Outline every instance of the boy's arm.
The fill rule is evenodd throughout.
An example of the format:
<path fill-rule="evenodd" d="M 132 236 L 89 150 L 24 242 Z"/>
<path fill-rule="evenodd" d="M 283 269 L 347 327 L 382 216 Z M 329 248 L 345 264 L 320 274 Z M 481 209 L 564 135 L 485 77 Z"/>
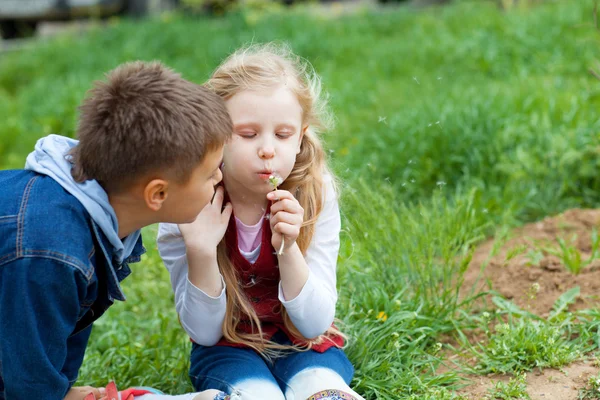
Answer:
<path fill-rule="evenodd" d="M 85 294 L 87 282 L 81 273 L 73 267 L 52 259 L 32 257 L 19 259 L 0 266 L 0 373 L 4 382 L 4 394 L 7 399 L 41 398 L 62 400 L 77 376 L 67 377 L 62 370 L 67 358 L 67 340 L 73 331 L 79 315 L 80 307 L 79 297 Z"/>

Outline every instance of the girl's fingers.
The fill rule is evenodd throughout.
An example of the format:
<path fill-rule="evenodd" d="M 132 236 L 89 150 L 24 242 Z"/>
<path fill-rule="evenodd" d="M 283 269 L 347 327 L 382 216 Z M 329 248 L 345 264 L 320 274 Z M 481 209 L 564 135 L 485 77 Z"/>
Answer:
<path fill-rule="evenodd" d="M 224 208 L 221 215 L 222 219 L 222 223 L 226 223 L 229 221 L 232 214 L 232 205 L 231 203 L 227 203 Z"/>
<path fill-rule="evenodd" d="M 300 230 L 299 226 L 286 223 L 282 222 L 278 222 L 280 223 L 275 224 L 272 230 L 282 235 L 287 238 L 294 238 L 294 240 L 298 237 Z"/>
<path fill-rule="evenodd" d="M 276 191 L 272 191 L 267 194 L 267 199 L 273 201 L 279 201 L 285 199 L 295 199 L 293 195 L 288 191 L 284 190 L 274 190 Z"/>
<path fill-rule="evenodd" d="M 271 213 L 274 214 L 283 211 L 296 214 L 304 215 L 304 211 L 296 199 L 290 200 L 292 199 L 284 199 L 279 201 L 272 204 L 271 209 Z"/>
<path fill-rule="evenodd" d="M 303 221 L 301 217 L 297 214 L 288 213 L 288 212 L 281 211 L 270 217 L 270 222 L 272 228 L 278 223 L 282 222 L 287 224 L 301 226 Z"/>
<path fill-rule="evenodd" d="M 224 190 L 222 186 L 218 186 L 216 190 L 211 203 L 209 203 L 213 205 L 217 207 L 220 211 L 222 206 L 224 198 Z"/>

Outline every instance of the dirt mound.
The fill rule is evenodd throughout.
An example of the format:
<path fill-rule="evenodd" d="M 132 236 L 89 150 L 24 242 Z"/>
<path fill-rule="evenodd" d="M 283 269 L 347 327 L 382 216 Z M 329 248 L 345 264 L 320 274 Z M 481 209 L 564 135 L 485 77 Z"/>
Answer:
<path fill-rule="evenodd" d="M 591 259 L 593 251 L 593 231 L 600 228 L 600 210 L 573 209 L 514 230 L 502 241 L 493 239 L 486 241 L 478 247 L 466 273 L 462 291 L 464 296 L 467 291 L 495 290 L 524 309 L 541 316 L 547 316 L 557 298 L 566 291 L 576 286 L 580 287 L 580 296 L 570 310 L 598 307 L 600 295 L 600 259 Z M 532 399 L 573 400 L 578 399 L 578 390 L 586 386 L 589 377 L 598 375 L 600 368 L 588 362 L 578 361 L 559 370 L 547 369 L 540 372 L 536 370 L 527 374 L 527 390 Z M 472 399 L 485 399 L 489 389 L 498 381 L 508 381 L 511 376 L 464 376 L 472 382 L 458 393 Z M 572 273 L 566 266 L 570 264 L 583 266 L 579 274 Z M 560 246 L 559 239 L 563 239 L 564 247 Z"/>
<path fill-rule="evenodd" d="M 593 249 L 592 231 L 600 227 L 600 210 L 573 209 L 557 216 L 545 218 L 544 220 L 526 225 L 511 232 L 507 240 L 499 246 L 497 241 L 493 239 L 487 241 L 478 248 L 466 273 L 463 288 L 481 290 L 493 289 L 523 308 L 541 316 L 547 315 L 558 297 L 569 289 L 579 285 L 582 293 L 571 309 L 579 309 L 597 307 L 600 294 L 600 257 L 589 262 Z M 579 274 L 569 271 L 565 264 L 578 265 L 585 265 Z M 565 251 L 560 248 L 559 239 L 563 239 Z M 582 260 L 577 262 L 578 252 Z M 568 257 L 573 261 L 566 261 Z"/>
<path fill-rule="evenodd" d="M 586 387 L 590 377 L 597 375 L 599 368 L 584 362 L 576 362 L 559 370 L 553 369 L 546 369 L 541 372 L 535 371 L 528 373 L 526 378 L 527 392 L 532 400 L 579 400 L 579 389 Z M 459 391 L 460 394 L 474 400 L 477 399 L 490 399 L 489 394 L 489 389 L 494 387 L 495 383 L 499 381 L 509 382 L 510 376 L 507 375 L 497 375 L 499 376 L 470 377 L 472 383 L 467 387 Z"/>

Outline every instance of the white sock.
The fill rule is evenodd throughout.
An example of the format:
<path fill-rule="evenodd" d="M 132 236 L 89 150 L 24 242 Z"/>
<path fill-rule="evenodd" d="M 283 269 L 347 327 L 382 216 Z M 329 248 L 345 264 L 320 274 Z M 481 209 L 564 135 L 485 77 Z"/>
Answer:
<path fill-rule="evenodd" d="M 350 394 L 360 400 L 365 400 L 348 386 L 340 375 L 336 372 L 330 369 L 322 367 L 316 367 L 303 370 L 290 379 L 288 383 L 288 387 L 285 394 L 286 400 L 301 400 L 306 399 L 313 395 L 325 390 L 339 390 Z"/>

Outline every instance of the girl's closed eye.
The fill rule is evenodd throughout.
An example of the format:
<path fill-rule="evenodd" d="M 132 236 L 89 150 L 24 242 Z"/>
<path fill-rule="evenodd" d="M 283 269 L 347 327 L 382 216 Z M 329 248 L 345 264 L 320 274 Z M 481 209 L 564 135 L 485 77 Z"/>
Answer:
<path fill-rule="evenodd" d="M 292 136 L 293 136 L 294 133 L 290 131 L 280 131 L 276 133 L 276 136 L 281 139 L 286 139 Z"/>
<path fill-rule="evenodd" d="M 255 137 L 256 136 L 256 132 L 254 131 L 241 131 L 237 133 L 244 138 L 248 138 L 250 139 Z"/>

